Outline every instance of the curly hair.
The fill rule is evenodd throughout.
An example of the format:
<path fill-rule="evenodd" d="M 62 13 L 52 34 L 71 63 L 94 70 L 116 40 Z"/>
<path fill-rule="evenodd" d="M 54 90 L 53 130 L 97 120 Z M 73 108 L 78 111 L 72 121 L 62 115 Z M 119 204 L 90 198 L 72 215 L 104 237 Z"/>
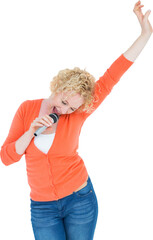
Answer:
<path fill-rule="evenodd" d="M 53 79 L 50 83 L 50 89 L 52 93 L 56 94 L 61 92 L 65 92 L 66 93 L 70 96 L 72 96 L 78 93 L 79 94 L 83 97 L 84 101 L 84 103 L 76 110 L 80 112 L 84 111 L 89 112 L 93 109 L 93 105 L 95 88 L 95 80 L 94 76 L 87 72 L 84 68 L 84 71 L 77 67 L 72 68 L 74 69 L 69 69 L 67 68 L 59 71 L 58 73 Z"/>

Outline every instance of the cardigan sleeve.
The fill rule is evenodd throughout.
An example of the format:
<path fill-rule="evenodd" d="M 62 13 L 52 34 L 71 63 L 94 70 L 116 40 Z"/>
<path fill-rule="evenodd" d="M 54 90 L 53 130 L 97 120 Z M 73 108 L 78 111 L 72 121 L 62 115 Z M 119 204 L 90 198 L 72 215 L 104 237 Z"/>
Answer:
<path fill-rule="evenodd" d="M 21 155 L 17 153 L 15 147 L 15 143 L 24 133 L 24 119 L 25 107 L 26 101 L 23 101 L 25 102 L 21 103 L 16 112 L 12 121 L 9 131 L 8 135 L 5 141 L 1 147 L 0 156 L 2 163 L 7 166 L 12 164 L 20 160 L 24 153 Z"/>
<path fill-rule="evenodd" d="M 94 101 L 93 100 L 92 110 L 89 112 L 84 111 L 82 115 L 84 119 L 85 119 L 94 112 L 103 101 L 106 97 L 111 91 L 115 84 L 119 81 L 122 76 L 130 67 L 134 62 L 131 61 L 126 58 L 125 57 L 122 53 L 112 64 L 106 71 L 99 79 L 99 80 L 95 82 Z"/>

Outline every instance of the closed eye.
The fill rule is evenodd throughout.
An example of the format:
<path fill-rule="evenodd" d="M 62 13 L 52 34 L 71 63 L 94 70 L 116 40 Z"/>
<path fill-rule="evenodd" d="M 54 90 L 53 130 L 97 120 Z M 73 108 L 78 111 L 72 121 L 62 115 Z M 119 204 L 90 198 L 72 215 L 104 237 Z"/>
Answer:
<path fill-rule="evenodd" d="M 67 104 L 63 101 L 61 102 L 65 105 Z M 75 110 L 71 108 L 72 111 L 76 111 Z"/>
<path fill-rule="evenodd" d="M 66 103 L 62 101 L 63 104 L 66 105 Z"/>

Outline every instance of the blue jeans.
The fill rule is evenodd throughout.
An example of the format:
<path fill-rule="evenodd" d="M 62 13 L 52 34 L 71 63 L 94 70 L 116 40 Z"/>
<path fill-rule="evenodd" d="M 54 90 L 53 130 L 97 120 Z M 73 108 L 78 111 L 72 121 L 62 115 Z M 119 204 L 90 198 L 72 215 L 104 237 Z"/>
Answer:
<path fill-rule="evenodd" d="M 56 201 L 33 201 L 30 197 L 31 203 L 30 205 L 31 209 L 31 220 L 33 232 L 34 232 L 35 240 L 93 240 L 94 233 L 96 226 L 98 215 L 98 203 L 96 195 L 90 177 L 88 177 L 87 185 L 82 189 Z"/>

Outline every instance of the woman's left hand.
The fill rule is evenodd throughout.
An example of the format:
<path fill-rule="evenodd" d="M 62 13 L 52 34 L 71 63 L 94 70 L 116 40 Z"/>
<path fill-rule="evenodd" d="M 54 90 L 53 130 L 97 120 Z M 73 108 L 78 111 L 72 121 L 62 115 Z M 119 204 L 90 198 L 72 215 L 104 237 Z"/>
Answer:
<path fill-rule="evenodd" d="M 151 10 L 148 10 L 143 16 L 143 14 L 141 10 L 142 7 L 144 7 L 144 5 L 141 5 L 141 1 L 138 1 L 135 5 L 133 11 L 136 15 L 140 23 L 142 32 L 140 33 L 143 34 L 151 34 L 153 33 L 153 29 L 148 19 L 148 18 L 150 14 Z"/>

